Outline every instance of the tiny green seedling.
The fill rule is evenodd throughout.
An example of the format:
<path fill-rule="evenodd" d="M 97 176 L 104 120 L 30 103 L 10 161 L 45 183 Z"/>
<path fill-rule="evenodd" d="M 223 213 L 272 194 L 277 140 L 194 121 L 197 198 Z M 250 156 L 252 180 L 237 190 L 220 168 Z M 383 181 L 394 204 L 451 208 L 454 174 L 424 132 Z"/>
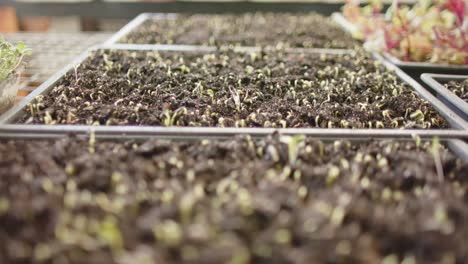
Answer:
<path fill-rule="evenodd" d="M 290 164 L 296 164 L 299 153 L 299 149 L 303 146 L 305 138 L 305 136 L 303 135 L 297 135 L 293 137 L 285 136 L 281 137 L 281 140 L 284 144 L 285 142 L 288 146 L 288 155 Z"/>
<path fill-rule="evenodd" d="M 80 64 L 77 64 L 73 66 L 74 70 L 75 81 L 78 82 L 78 69 L 80 66 Z"/>
<path fill-rule="evenodd" d="M 443 167 L 442 163 L 439 150 L 440 146 L 440 142 L 438 137 L 434 137 L 433 139 L 432 146 L 432 154 L 434 158 L 435 165 L 437 173 L 438 180 L 443 183 L 444 177 Z"/>
<path fill-rule="evenodd" d="M 175 110 L 171 115 L 171 111 L 166 109 L 163 114 L 163 120 L 162 122 L 164 126 L 171 126 L 176 125 L 176 122 L 178 118 L 182 116 L 187 114 L 188 110 L 184 107 L 182 107 Z"/>

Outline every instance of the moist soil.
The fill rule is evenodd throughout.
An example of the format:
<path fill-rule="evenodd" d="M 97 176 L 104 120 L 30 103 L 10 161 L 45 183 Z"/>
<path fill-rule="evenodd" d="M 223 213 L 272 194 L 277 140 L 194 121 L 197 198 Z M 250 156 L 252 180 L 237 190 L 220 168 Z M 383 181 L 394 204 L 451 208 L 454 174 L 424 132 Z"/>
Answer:
<path fill-rule="evenodd" d="M 207 141 L 177 142 L 154 140 L 143 142 L 99 142 L 69 138 L 56 141 L 1 141 L 0 148 L 3 157 L 0 162 L 0 263 L 289 263 L 401 263 L 463 263 L 468 257 L 468 201 L 467 188 L 468 162 L 460 160 L 438 144 L 386 141 L 359 143 L 346 141 L 324 142 L 316 140 L 275 136 L 257 141 L 243 137 L 222 141 Z M 441 167 L 441 173 L 436 173 L 436 161 Z"/>
<path fill-rule="evenodd" d="M 409 85 L 399 81 L 398 77 L 366 54 L 346 55 L 328 55 L 313 53 L 285 52 L 280 50 L 257 52 L 241 52 L 230 50 L 209 52 L 101 51 L 94 53 L 63 78 L 45 95 L 38 96 L 26 109 L 26 114 L 18 123 L 37 124 L 140 125 L 163 126 L 253 127 L 273 127 L 304 128 L 309 127 L 338 128 L 447 128 L 447 123 L 428 102 L 420 98 Z"/>
<path fill-rule="evenodd" d="M 467 79 L 463 81 L 450 81 L 444 85 L 448 89 L 457 96 L 463 100 L 468 103 L 468 79 Z"/>
<path fill-rule="evenodd" d="M 354 48 L 360 44 L 328 18 L 318 14 L 296 14 L 250 13 L 239 15 L 186 15 L 180 14 L 172 18 L 149 19 L 118 41 L 119 43 L 142 44 L 175 44 L 198 45 L 210 45 L 223 46 L 227 45 L 242 46 L 263 46 L 286 47 L 319 48 Z"/>

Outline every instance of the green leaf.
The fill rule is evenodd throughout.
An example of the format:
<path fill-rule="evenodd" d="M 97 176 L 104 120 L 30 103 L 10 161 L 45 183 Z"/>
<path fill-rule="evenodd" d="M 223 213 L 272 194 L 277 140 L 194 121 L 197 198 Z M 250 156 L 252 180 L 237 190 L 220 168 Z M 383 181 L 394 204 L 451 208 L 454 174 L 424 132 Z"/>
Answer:
<path fill-rule="evenodd" d="M 17 46 L 17 48 L 19 52 L 23 52 L 25 48 L 25 47 L 24 43 L 20 41 Z"/>
<path fill-rule="evenodd" d="M 0 37 L 0 81 L 4 80 L 20 66 L 23 58 L 31 53 L 31 50 L 26 48 L 23 42 L 19 42 L 16 46 L 11 44 Z"/>

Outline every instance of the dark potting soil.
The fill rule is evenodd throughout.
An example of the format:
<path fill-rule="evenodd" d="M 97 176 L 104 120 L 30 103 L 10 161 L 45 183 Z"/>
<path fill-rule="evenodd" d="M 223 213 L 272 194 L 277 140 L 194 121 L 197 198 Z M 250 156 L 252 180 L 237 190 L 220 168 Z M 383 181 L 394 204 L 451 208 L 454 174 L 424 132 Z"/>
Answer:
<path fill-rule="evenodd" d="M 461 98 L 463 100 L 468 103 L 468 79 L 467 79 L 463 81 L 450 81 L 444 86 L 457 96 Z"/>
<path fill-rule="evenodd" d="M 257 141 L 247 138 L 239 138 L 223 141 L 170 142 L 153 140 L 142 143 L 132 142 L 115 143 L 69 138 L 56 141 L 1 141 L 0 146 L 0 240 L 0 263 L 285 263 L 401 263 L 461 263 L 468 258 L 468 198 L 467 187 L 468 163 L 458 159 L 438 144 L 382 141 L 360 143 L 344 141 L 329 142 L 276 136 Z M 436 162 L 443 170 L 436 172 Z"/>
<path fill-rule="evenodd" d="M 320 48 L 353 48 L 359 44 L 353 38 L 327 17 L 317 14 L 296 14 L 250 13 L 239 15 L 179 15 L 175 18 L 157 19 L 149 19 L 118 41 L 120 43 L 143 44 L 176 44 L 199 45 L 213 45 L 258 46 Z"/>
<path fill-rule="evenodd" d="M 80 124 L 178 126 L 243 127 L 312 127 L 373 128 L 447 128 L 447 123 L 428 102 L 422 99 L 407 85 L 398 80 L 397 76 L 366 55 L 320 55 L 315 53 L 257 52 L 218 51 L 211 53 L 181 52 L 161 52 L 97 51 L 63 78 L 47 95 L 37 97 L 34 103 L 26 108 L 27 115 L 18 122 L 32 124 Z"/>

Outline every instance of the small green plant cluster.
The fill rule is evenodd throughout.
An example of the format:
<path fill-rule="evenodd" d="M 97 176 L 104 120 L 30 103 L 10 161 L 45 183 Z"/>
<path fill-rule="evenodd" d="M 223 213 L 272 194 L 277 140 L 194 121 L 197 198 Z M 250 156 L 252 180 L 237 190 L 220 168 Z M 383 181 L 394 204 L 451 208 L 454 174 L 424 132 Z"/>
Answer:
<path fill-rule="evenodd" d="M 0 81 L 4 80 L 20 66 L 23 60 L 24 56 L 28 55 L 32 52 L 30 49 L 26 48 L 23 42 L 19 42 L 16 46 L 8 42 L 0 37 Z"/>

